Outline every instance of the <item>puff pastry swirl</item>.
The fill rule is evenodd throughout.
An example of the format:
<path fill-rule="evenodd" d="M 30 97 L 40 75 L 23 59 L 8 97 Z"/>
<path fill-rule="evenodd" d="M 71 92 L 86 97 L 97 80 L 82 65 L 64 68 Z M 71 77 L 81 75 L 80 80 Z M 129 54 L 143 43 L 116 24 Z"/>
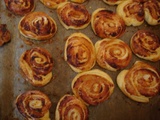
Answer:
<path fill-rule="evenodd" d="M 126 43 L 119 39 L 110 39 L 106 38 L 102 40 L 96 42 L 95 46 L 96 50 L 96 54 L 97 62 L 100 66 L 109 70 L 114 71 L 122 69 L 126 67 L 130 63 L 132 56 L 132 52 L 128 45 Z"/>
<path fill-rule="evenodd" d="M 136 32 L 132 37 L 130 43 L 131 48 L 135 55 L 136 55 L 141 58 L 152 61 L 156 61 L 160 60 L 160 38 L 156 35 L 153 33 L 149 31 L 144 30 L 140 30 Z"/>
<path fill-rule="evenodd" d="M 36 48 L 33 48 L 24 52 L 21 56 L 19 61 L 20 63 L 20 67 L 22 71 L 25 76 L 26 80 L 34 86 L 43 86 L 45 85 L 51 80 L 52 76 L 53 60 L 49 52 L 43 48 L 38 47 L 34 47 Z"/>
<path fill-rule="evenodd" d="M 138 102 L 149 102 L 149 98 L 150 98 L 158 94 L 160 90 L 160 77 L 156 69 L 148 64 L 140 61 L 137 61 L 129 70 L 125 70 L 121 71 L 117 77 L 117 83 L 119 87 L 125 95 L 129 97 L 131 99 Z"/>
<path fill-rule="evenodd" d="M 25 15 L 34 10 L 35 7 L 34 0 L 4 0 L 6 7 L 9 11 L 17 15 L 21 15 L 21 16 Z"/>
<path fill-rule="evenodd" d="M 26 92 L 25 92 L 19 95 L 16 99 L 16 106 L 19 112 L 28 120 L 50 120 L 49 114 L 49 110 L 51 106 L 51 102 L 49 98 L 43 93 L 37 90 L 31 90 Z"/>
<path fill-rule="evenodd" d="M 148 24 L 152 25 L 156 25 L 160 24 L 160 1 L 156 0 L 153 0 L 145 2 L 143 6 L 144 6 L 145 16 L 145 20 Z"/>
<path fill-rule="evenodd" d="M 124 33 L 126 29 L 126 26 L 123 20 L 120 16 L 113 12 L 105 9 L 106 8 L 99 8 L 92 13 L 91 21 L 91 25 L 93 30 L 95 34 L 101 38 L 117 38 L 121 37 Z"/>
<path fill-rule="evenodd" d="M 56 120 L 88 120 L 88 115 L 89 113 L 87 108 L 79 99 L 72 95 L 67 94 L 63 96 L 59 101 L 56 108 L 55 119 Z"/>
<path fill-rule="evenodd" d="M 96 61 L 95 56 L 95 50 L 92 42 L 85 34 L 81 33 L 74 33 L 70 35 L 67 40 L 65 45 L 64 58 L 72 69 L 76 72 L 81 72 L 89 70 L 94 66 Z"/>
<path fill-rule="evenodd" d="M 112 80 L 109 75 L 104 72 L 97 69 L 94 69 L 94 70 L 83 72 L 76 75 L 72 82 L 72 90 L 75 95 L 86 104 L 89 105 L 98 105 L 98 104 L 103 102 L 109 98 L 113 92 L 114 88 L 114 84 Z"/>
<path fill-rule="evenodd" d="M 86 27 L 87 27 L 90 22 L 91 16 L 88 11 L 83 5 L 69 2 L 65 2 L 65 3 L 60 4 L 57 9 L 57 14 L 60 21 L 63 26 L 67 29 L 82 29 Z"/>
<path fill-rule="evenodd" d="M 20 21 L 18 27 L 19 30 L 22 35 L 28 38 L 36 40 L 46 40 L 52 38 L 55 34 L 57 30 L 57 26 L 55 21 L 49 16 L 46 13 L 42 12 L 34 12 L 30 13 L 24 16 Z"/>
<path fill-rule="evenodd" d="M 7 25 L 5 24 L 0 24 L 0 46 L 1 46 L 10 41 L 11 39 L 11 35 L 8 29 L 7 30 Z"/>
<path fill-rule="evenodd" d="M 139 2 L 138 2 L 131 0 L 127 0 L 118 5 L 116 11 L 118 15 L 122 17 L 125 22 L 126 25 L 129 26 L 133 25 L 134 26 L 140 26 L 144 21 L 144 14 L 143 5 Z"/>
<path fill-rule="evenodd" d="M 43 4 L 49 8 L 55 9 L 59 6 L 58 5 L 64 2 L 67 2 L 67 0 L 40 0 Z"/>

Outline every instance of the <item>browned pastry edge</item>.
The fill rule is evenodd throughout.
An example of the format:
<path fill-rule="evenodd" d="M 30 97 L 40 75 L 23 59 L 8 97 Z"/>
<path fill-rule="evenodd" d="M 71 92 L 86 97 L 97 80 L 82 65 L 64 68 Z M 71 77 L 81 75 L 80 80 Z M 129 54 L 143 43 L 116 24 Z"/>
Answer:
<path fill-rule="evenodd" d="M 52 78 L 53 59 L 52 58 L 49 52 L 43 48 L 37 47 L 31 49 L 26 51 L 21 55 L 19 60 L 20 68 L 27 81 L 34 86 L 38 86 L 40 87 L 45 85 L 49 83 Z"/>
<path fill-rule="evenodd" d="M 43 12 L 34 12 L 30 13 L 24 16 L 20 21 L 18 25 L 18 28 L 21 34 L 25 37 L 30 39 L 39 40 L 46 40 L 50 39 L 54 36 L 57 31 L 57 27 L 56 23 L 53 18 L 50 17 L 50 16 Z"/>
<path fill-rule="evenodd" d="M 0 46 L 1 46 L 10 41 L 11 39 L 11 35 L 8 29 L 7 30 L 7 25 L 5 24 L 0 24 Z"/>
<path fill-rule="evenodd" d="M 6 7 L 8 10 L 16 15 L 18 15 L 22 16 L 27 14 L 34 10 L 35 6 L 34 0 L 4 0 L 5 2 Z"/>
<path fill-rule="evenodd" d="M 49 110 L 51 106 L 51 102 L 49 98 L 45 94 L 40 91 L 36 90 L 31 90 L 26 92 L 25 92 L 17 96 L 15 103 L 18 110 L 27 120 L 32 119 L 41 119 L 48 120 L 49 118 Z"/>
<path fill-rule="evenodd" d="M 88 120 L 89 114 L 88 108 L 77 98 L 73 95 L 72 95 L 67 94 L 63 96 L 59 101 L 56 108 L 55 115 L 55 120 L 76 120 L 76 118 L 80 118 L 82 120 Z"/>

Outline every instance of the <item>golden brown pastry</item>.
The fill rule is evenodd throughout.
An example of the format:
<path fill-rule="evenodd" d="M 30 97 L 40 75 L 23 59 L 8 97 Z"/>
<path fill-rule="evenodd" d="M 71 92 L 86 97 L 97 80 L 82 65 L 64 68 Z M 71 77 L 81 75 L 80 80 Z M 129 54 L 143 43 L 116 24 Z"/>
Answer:
<path fill-rule="evenodd" d="M 21 19 L 19 23 L 18 28 L 21 34 L 27 38 L 33 39 L 36 40 L 47 40 L 53 37 L 55 34 L 57 30 L 57 26 L 55 21 L 49 16 L 46 13 L 42 12 L 33 12 L 29 14 L 28 14 Z"/>
<path fill-rule="evenodd" d="M 96 50 L 96 54 L 97 62 L 100 66 L 106 69 L 113 71 L 119 70 L 124 68 L 127 67 L 131 60 L 132 56 L 132 52 L 128 45 L 126 43 L 119 39 L 113 39 L 105 38 L 105 39 L 97 41 L 95 45 Z"/>
<path fill-rule="evenodd" d="M 11 39 L 11 35 L 7 28 L 7 25 L 5 24 L 0 24 L 0 46 L 1 46 L 10 41 Z"/>
<path fill-rule="evenodd" d="M 8 10 L 17 15 L 21 15 L 21 16 L 25 15 L 34 10 L 35 6 L 34 0 L 4 0 L 6 7 Z"/>
<path fill-rule="evenodd" d="M 104 8 L 99 8 L 92 13 L 91 21 L 91 25 L 93 30 L 95 34 L 101 38 L 117 38 L 121 37 L 124 33 L 126 29 L 126 26 L 122 18 L 118 15 L 115 13 Z"/>
<path fill-rule="evenodd" d="M 59 6 L 58 5 L 64 2 L 67 2 L 67 0 L 40 0 L 43 4 L 49 8 L 55 9 Z"/>
<path fill-rule="evenodd" d="M 67 29 L 82 29 L 86 27 L 87 27 L 90 22 L 91 15 L 89 13 L 87 9 L 83 5 L 69 2 L 65 2 L 65 3 L 60 4 L 57 9 L 57 11 L 58 17 L 62 25 Z"/>
<path fill-rule="evenodd" d="M 43 93 L 39 91 L 35 90 L 31 90 L 26 92 L 25 92 L 19 95 L 16 100 L 16 106 L 18 110 L 26 119 L 27 120 L 50 120 L 49 114 L 49 110 L 51 106 L 51 102 L 49 98 Z"/>
<path fill-rule="evenodd" d="M 125 0 L 103 0 L 106 4 L 111 5 L 115 5 L 119 4 L 124 1 L 127 1 Z"/>
<path fill-rule="evenodd" d="M 136 32 L 132 37 L 130 43 L 131 48 L 134 54 L 141 58 L 145 59 L 146 60 L 155 61 L 159 61 L 160 59 L 160 38 L 158 36 L 151 32 L 146 30 L 140 30 Z"/>
<path fill-rule="evenodd" d="M 76 72 L 81 72 L 89 70 L 94 66 L 96 61 L 95 56 L 95 50 L 92 42 L 85 34 L 81 33 L 74 33 L 70 35 L 67 40 L 65 45 L 64 56 L 65 61 L 67 61 L 67 62 L 72 69 Z"/>
<path fill-rule="evenodd" d="M 122 17 L 125 22 L 126 25 L 129 26 L 133 25 L 134 26 L 140 26 L 144 21 L 144 14 L 143 5 L 139 2 L 134 1 L 130 0 L 127 0 L 118 5 L 116 11 L 118 15 Z"/>
<path fill-rule="evenodd" d="M 79 99 L 72 95 L 67 94 L 63 96 L 59 101 L 56 108 L 55 119 L 56 120 L 88 120 L 89 113 L 87 108 Z"/>
<path fill-rule="evenodd" d="M 45 85 L 51 80 L 52 76 L 53 61 L 51 56 L 49 52 L 43 48 L 38 47 L 34 47 L 36 48 L 33 48 L 24 52 L 21 56 L 19 61 L 20 63 L 20 67 L 27 81 L 33 85 L 34 86 L 43 86 Z"/>
<path fill-rule="evenodd" d="M 129 70 L 125 70 L 121 71 L 117 77 L 117 83 L 119 87 L 125 95 L 129 97 L 131 99 L 138 102 L 149 102 L 149 98 L 150 98 L 156 95 L 160 92 L 160 77 L 157 70 L 153 67 L 146 63 L 139 61 L 137 61 Z"/>
<path fill-rule="evenodd" d="M 80 73 L 73 79 L 72 84 L 72 90 L 75 95 L 86 104 L 89 105 L 98 105 L 98 104 L 103 102 L 109 98 L 113 92 L 114 88 L 114 84 L 112 80 L 108 74 L 104 72 L 97 69 L 96 69 L 89 71 Z"/>
<path fill-rule="evenodd" d="M 88 0 L 70 0 L 73 2 L 78 3 L 82 3 Z"/>
<path fill-rule="evenodd" d="M 152 1 L 145 2 L 144 5 L 145 19 L 146 22 L 151 25 L 156 25 L 160 24 L 160 1 L 156 0 L 150 0 Z"/>
<path fill-rule="evenodd" d="M 132 0 L 138 2 L 139 2 L 143 4 L 145 2 L 150 1 L 148 0 Z"/>

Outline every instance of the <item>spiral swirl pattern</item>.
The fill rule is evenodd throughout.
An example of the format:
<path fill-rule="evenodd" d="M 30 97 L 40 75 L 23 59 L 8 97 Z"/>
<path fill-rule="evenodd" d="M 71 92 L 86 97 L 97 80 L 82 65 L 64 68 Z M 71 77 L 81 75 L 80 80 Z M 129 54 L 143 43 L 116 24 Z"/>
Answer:
<path fill-rule="evenodd" d="M 91 22 L 92 28 L 95 34 L 100 37 L 103 38 L 118 38 L 123 35 L 123 34 L 125 31 L 126 27 L 124 22 L 123 19 L 122 19 L 116 14 L 111 11 L 107 10 L 104 8 L 99 8 L 93 12 L 92 15 Z"/>
<path fill-rule="evenodd" d="M 151 25 L 156 25 L 160 24 L 160 1 L 156 0 L 150 0 L 152 1 L 148 1 L 144 3 L 145 18 L 146 22 Z"/>
<path fill-rule="evenodd" d="M 21 55 L 20 60 L 20 67 L 25 76 L 27 81 L 29 81 L 32 85 L 37 86 L 43 86 L 49 82 L 51 80 L 52 76 L 53 61 L 51 56 L 49 52 L 46 50 L 42 48 L 37 47 L 26 51 Z"/>
<path fill-rule="evenodd" d="M 121 40 L 117 39 L 110 39 L 104 38 L 106 39 L 101 40 L 97 42 L 96 42 L 95 46 L 96 50 L 97 63 L 102 67 L 112 71 L 114 71 L 125 68 L 130 63 L 132 56 L 132 52 L 127 44 Z"/>
<path fill-rule="evenodd" d="M 22 16 L 34 10 L 35 7 L 34 0 L 4 0 L 5 2 L 6 8 L 13 13 L 17 15 L 21 15 Z"/>
<path fill-rule="evenodd" d="M 82 29 L 86 27 L 87 27 L 90 22 L 91 15 L 90 15 L 88 11 L 85 7 L 85 6 L 78 4 L 69 2 L 65 2 L 65 3 L 60 4 L 57 9 L 57 11 L 58 17 L 62 25 L 67 29 Z"/>
<path fill-rule="evenodd" d="M 49 117 L 49 110 L 51 106 L 51 102 L 47 96 L 43 93 L 39 91 L 35 90 L 31 90 L 33 91 L 28 91 L 19 95 L 16 100 L 16 106 L 19 112 L 27 119 L 39 119 L 45 117 Z"/>
<path fill-rule="evenodd" d="M 56 117 L 55 115 L 56 120 L 88 120 L 88 110 L 86 106 L 78 99 L 74 96 L 70 95 L 64 95 L 60 100 L 58 103 L 56 110 Z"/>
<path fill-rule="evenodd" d="M 144 30 L 140 30 L 138 31 L 133 35 L 131 39 L 130 44 L 132 50 L 138 57 L 148 60 L 152 61 L 156 61 L 160 60 L 160 38 L 156 35 L 153 33 L 149 31 Z"/>
<path fill-rule="evenodd" d="M 125 94 L 130 98 L 138 102 L 149 102 L 149 98 L 150 98 L 158 94 L 160 90 L 160 77 L 156 69 L 153 67 L 143 62 L 139 61 L 137 61 L 134 65 L 133 67 L 128 70 L 124 70 L 118 75 L 117 80 L 118 85 L 124 94 Z"/>
<path fill-rule="evenodd" d="M 22 18 L 20 22 L 19 23 L 18 28 L 21 34 L 26 37 L 31 39 L 40 40 L 46 40 L 52 38 L 55 34 L 57 30 L 57 27 L 55 21 L 49 16 L 45 13 L 43 12 L 31 12 L 33 13 L 28 14 Z"/>
<path fill-rule="evenodd" d="M 95 59 L 95 52 L 93 44 L 89 38 L 85 35 L 81 33 L 75 33 L 71 35 L 70 35 L 66 42 L 65 49 L 65 54 L 64 52 L 65 58 L 65 59 L 71 67 L 75 72 L 80 72 L 84 71 L 89 70 L 94 66 L 96 60 Z"/>
<path fill-rule="evenodd" d="M 73 79 L 72 84 L 72 90 L 74 94 L 88 105 L 96 105 L 103 102 L 108 99 L 111 95 L 113 91 L 114 87 L 113 81 L 112 80 L 109 75 L 97 69 L 89 71 L 81 73 L 80 73 Z"/>
<path fill-rule="evenodd" d="M 144 21 L 144 14 L 143 5 L 139 2 L 134 1 L 130 0 L 128 0 L 123 2 L 117 6 L 117 10 L 116 10 L 118 15 L 122 17 L 125 22 L 125 23 L 127 26 L 134 25 L 132 26 L 137 26 L 141 25 Z"/>

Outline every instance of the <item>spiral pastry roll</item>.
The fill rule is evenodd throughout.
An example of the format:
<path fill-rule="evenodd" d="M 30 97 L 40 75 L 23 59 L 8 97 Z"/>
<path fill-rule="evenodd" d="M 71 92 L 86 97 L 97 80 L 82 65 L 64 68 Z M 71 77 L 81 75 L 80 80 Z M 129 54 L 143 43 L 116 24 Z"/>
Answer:
<path fill-rule="evenodd" d="M 87 0 L 70 0 L 73 2 L 78 3 L 82 3 L 86 1 Z"/>
<path fill-rule="evenodd" d="M 19 23 L 18 28 L 21 34 L 27 38 L 38 40 L 46 40 L 52 38 L 55 34 L 57 30 L 57 26 L 55 21 L 49 16 L 46 13 L 42 12 L 33 12 L 31 13 L 26 15 L 21 19 Z"/>
<path fill-rule="evenodd" d="M 32 91 L 28 91 L 21 94 L 17 97 L 16 102 L 16 106 L 19 112 L 28 120 L 50 120 L 49 114 L 49 110 L 51 106 L 51 102 L 49 98 L 43 93 L 39 91 L 35 90 L 30 90 Z"/>
<path fill-rule="evenodd" d="M 23 16 L 24 15 L 25 15 L 34 10 L 35 7 L 34 0 L 4 0 L 6 7 L 9 11 L 17 15 Z"/>
<path fill-rule="evenodd" d="M 76 72 L 81 72 L 89 70 L 94 66 L 96 61 L 95 56 L 95 51 L 92 41 L 85 35 L 81 33 L 74 33 L 70 35 L 67 40 L 65 45 L 64 58 L 72 69 Z"/>
<path fill-rule="evenodd" d="M 83 5 L 69 2 L 65 2 L 65 3 L 60 4 L 57 9 L 57 13 L 59 20 L 63 26 L 67 29 L 82 29 L 86 27 L 87 27 L 90 22 L 91 16 L 88 11 Z"/>
<path fill-rule="evenodd" d="M 127 44 L 121 40 L 117 39 L 110 39 L 106 38 L 102 40 L 96 42 L 95 46 L 96 50 L 96 54 L 97 62 L 100 66 L 106 69 L 113 71 L 119 70 L 125 68 L 130 63 L 132 56 L 132 52 Z"/>
<path fill-rule="evenodd" d="M 129 26 L 133 25 L 134 26 L 140 26 L 144 21 L 144 13 L 143 6 L 140 2 L 136 2 L 135 0 L 135 2 L 131 0 L 127 0 L 118 5 L 116 10 L 118 15 L 122 17 L 125 22 L 126 25 Z"/>
<path fill-rule="evenodd" d="M 106 4 L 111 5 L 117 5 L 126 0 L 103 0 Z"/>
<path fill-rule="evenodd" d="M 5 24 L 0 24 L 0 46 L 1 46 L 10 41 L 11 39 L 11 35 L 8 29 L 7 30 L 7 25 Z"/>
<path fill-rule="evenodd" d="M 146 63 L 139 61 L 137 61 L 129 70 L 125 70 L 121 71 L 117 77 L 117 83 L 119 87 L 125 95 L 129 97 L 131 99 L 138 102 L 149 102 L 149 99 L 154 96 L 158 94 L 160 90 L 160 77 L 157 70 L 152 66 L 151 66 Z"/>
<path fill-rule="evenodd" d="M 63 96 L 58 103 L 56 108 L 55 119 L 56 120 L 88 120 L 88 115 L 89 113 L 87 108 L 79 99 L 74 96 L 66 94 L 66 95 Z"/>
<path fill-rule="evenodd" d="M 67 0 L 40 0 L 43 4 L 49 8 L 56 9 L 60 3 L 67 2 Z"/>
<path fill-rule="evenodd" d="M 160 59 L 160 38 L 156 35 L 153 33 L 149 31 L 144 30 L 140 30 L 136 32 L 132 37 L 130 43 L 131 48 L 134 54 L 141 58 L 152 61 L 159 61 Z"/>
<path fill-rule="evenodd" d="M 101 38 L 117 38 L 121 37 L 124 33 L 126 29 L 126 26 L 122 18 L 118 15 L 115 13 L 111 11 L 107 10 L 104 8 L 99 8 L 92 13 L 91 21 L 91 25 L 93 30 L 95 34 Z"/>
<path fill-rule="evenodd" d="M 96 69 L 89 71 L 80 73 L 73 79 L 72 84 L 72 90 L 75 95 L 86 104 L 89 105 L 98 105 L 98 104 L 103 102 L 109 98 L 113 92 L 114 88 L 114 84 L 112 80 L 109 75 L 104 72 L 97 69 Z"/>
<path fill-rule="evenodd" d="M 160 1 L 156 0 L 152 0 L 152 1 L 145 2 L 144 5 L 145 19 L 146 22 L 151 25 L 156 25 L 160 24 Z"/>
<path fill-rule="evenodd" d="M 43 86 L 45 85 L 51 80 L 52 76 L 53 61 L 51 56 L 49 52 L 43 48 L 42 48 L 37 47 L 33 48 L 24 52 L 21 56 L 20 59 L 20 67 L 25 76 L 26 80 L 32 84 L 34 86 Z"/>

